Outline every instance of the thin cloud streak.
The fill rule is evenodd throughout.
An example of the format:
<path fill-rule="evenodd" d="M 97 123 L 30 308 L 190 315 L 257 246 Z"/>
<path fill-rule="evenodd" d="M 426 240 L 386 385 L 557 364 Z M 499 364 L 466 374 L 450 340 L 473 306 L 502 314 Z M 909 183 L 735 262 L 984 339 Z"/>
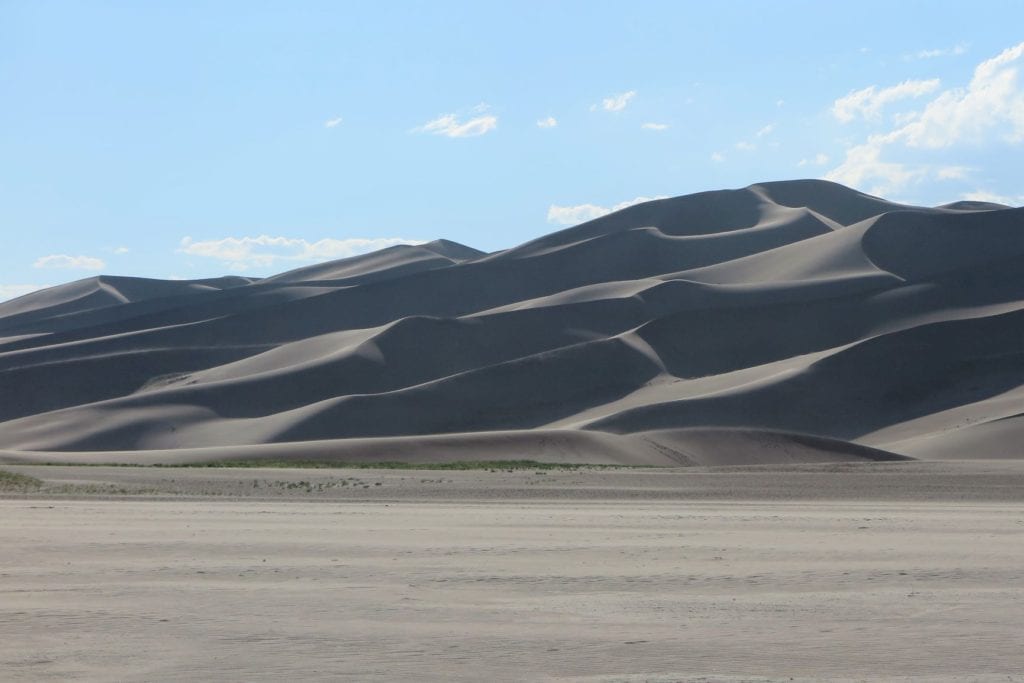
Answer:
<path fill-rule="evenodd" d="M 33 264 L 33 268 L 46 269 L 63 269 L 97 271 L 103 269 L 106 265 L 104 261 L 98 258 L 81 255 L 74 256 L 65 254 L 51 254 L 37 259 Z"/>
<path fill-rule="evenodd" d="M 935 91 L 940 85 L 940 79 L 930 79 L 928 80 L 907 80 L 894 86 L 879 89 L 874 85 L 858 90 L 852 91 L 847 95 L 835 101 L 831 110 L 834 117 L 842 123 L 852 122 L 859 117 L 868 120 L 878 120 L 884 107 L 898 100 L 909 98 L 917 98 Z"/>
<path fill-rule="evenodd" d="M 490 108 L 484 102 L 472 108 L 471 113 L 480 115 L 463 121 L 458 114 L 452 113 L 442 115 L 412 130 L 415 133 L 423 133 L 454 138 L 477 137 L 496 129 L 498 122 L 497 116 L 485 113 Z"/>
<path fill-rule="evenodd" d="M 190 237 L 185 237 L 180 241 L 178 253 L 217 260 L 230 270 L 237 272 L 258 268 L 268 268 L 279 262 L 305 262 L 312 263 L 354 256 L 401 244 L 415 245 L 424 242 L 399 237 L 334 239 L 326 238 L 311 242 L 304 239 L 278 236 L 260 235 L 256 236 L 228 237 L 216 240 L 195 241 Z"/>
<path fill-rule="evenodd" d="M 570 206 L 550 205 L 547 214 L 547 221 L 554 224 L 567 225 L 573 225 L 592 220 L 616 211 L 638 204 L 665 198 L 664 196 L 650 197 L 641 196 L 617 204 L 611 207 L 607 207 L 591 204 L 583 204 Z"/>

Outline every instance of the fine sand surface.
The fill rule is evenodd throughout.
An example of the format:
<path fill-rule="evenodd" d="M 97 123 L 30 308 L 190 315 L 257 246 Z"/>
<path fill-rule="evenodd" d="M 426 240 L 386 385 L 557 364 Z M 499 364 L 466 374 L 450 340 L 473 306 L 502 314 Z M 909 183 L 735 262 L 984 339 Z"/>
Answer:
<path fill-rule="evenodd" d="M 396 247 L 264 278 L 231 277 L 175 282 L 103 275 L 52 288 L 0 304 L 0 462 L 192 462 L 257 457 L 379 462 L 396 452 L 416 463 L 455 458 L 663 465 L 717 465 L 878 460 L 898 454 L 923 459 L 1024 457 L 1024 209 L 977 202 L 923 208 L 897 204 L 824 181 L 803 180 L 765 183 L 644 203 L 491 255 L 445 240 Z M 808 446 L 808 434 L 832 440 Z"/>
<path fill-rule="evenodd" d="M 35 492 L 6 491 L 0 501 L 0 669 L 3 680 L 255 680 L 948 681 L 1024 681 L 1024 463 L 1017 461 L 952 461 L 717 468 L 472 471 L 431 470 L 150 468 L 8 466 L 5 471 L 43 480 Z"/>
<path fill-rule="evenodd" d="M 824 181 L 773 182 L 648 202 L 491 254 L 445 240 L 396 247 L 275 275 L 173 282 L 103 275 L 33 293 L 0 306 L 0 680 L 725 680 L 1024 681 L 1024 209 L 971 201 L 931 208 L 900 205 Z M 428 469 L 457 460 L 478 470 Z M 502 460 L 544 463 L 516 470 Z"/>

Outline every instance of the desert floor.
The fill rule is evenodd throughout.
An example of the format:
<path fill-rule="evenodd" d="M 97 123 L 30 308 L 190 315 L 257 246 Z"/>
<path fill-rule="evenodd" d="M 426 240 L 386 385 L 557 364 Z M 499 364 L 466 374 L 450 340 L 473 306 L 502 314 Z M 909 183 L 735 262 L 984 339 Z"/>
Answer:
<path fill-rule="evenodd" d="M 8 490 L 0 501 L 0 675 L 5 680 L 661 680 L 1024 680 L 1024 463 L 989 461 L 676 470 L 416 471 L 3 466 L 4 470 L 41 478 L 45 485 L 27 493 Z"/>

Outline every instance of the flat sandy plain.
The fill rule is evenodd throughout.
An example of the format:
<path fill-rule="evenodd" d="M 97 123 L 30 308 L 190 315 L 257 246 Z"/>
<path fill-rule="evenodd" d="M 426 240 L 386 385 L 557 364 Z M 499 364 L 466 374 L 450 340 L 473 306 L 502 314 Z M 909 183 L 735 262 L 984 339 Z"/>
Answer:
<path fill-rule="evenodd" d="M 4 470 L 43 479 L 40 490 L 0 493 L 0 676 L 5 680 L 611 680 L 615 681 L 1024 680 L 1024 461 L 948 461 L 736 468 L 433 471 L 429 470 L 154 468 L 4 466 Z"/>

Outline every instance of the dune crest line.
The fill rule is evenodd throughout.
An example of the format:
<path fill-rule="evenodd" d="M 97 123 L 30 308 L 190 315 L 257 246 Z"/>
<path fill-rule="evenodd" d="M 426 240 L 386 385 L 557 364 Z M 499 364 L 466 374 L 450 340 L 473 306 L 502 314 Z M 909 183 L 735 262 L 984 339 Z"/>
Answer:
<path fill-rule="evenodd" d="M 175 463 L 260 458 L 363 462 L 493 460 L 640 465 L 734 465 L 871 460 L 1024 457 L 1024 276 L 1024 209 L 978 201 L 923 208 L 897 204 L 824 181 L 800 179 L 644 202 L 501 252 L 486 253 L 446 240 L 399 246 L 263 278 L 233 276 L 193 281 L 165 281 L 103 275 L 43 290 L 0 304 L 0 462 L 112 462 Z"/>

